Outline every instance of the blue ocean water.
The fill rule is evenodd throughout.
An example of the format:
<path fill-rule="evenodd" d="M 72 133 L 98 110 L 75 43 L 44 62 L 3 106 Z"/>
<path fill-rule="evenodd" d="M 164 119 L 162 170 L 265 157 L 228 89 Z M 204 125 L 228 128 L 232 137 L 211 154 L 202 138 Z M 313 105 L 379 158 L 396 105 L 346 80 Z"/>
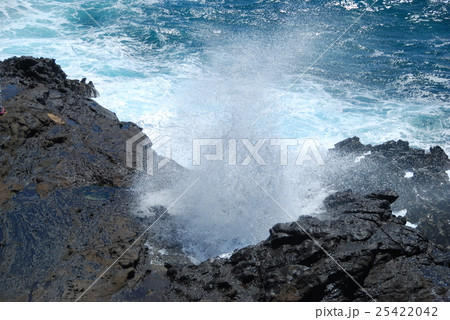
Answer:
<path fill-rule="evenodd" d="M 280 138 L 300 139 L 313 138 L 326 148 L 350 136 L 359 136 L 363 143 L 380 143 L 393 139 L 408 140 L 414 146 L 425 148 L 439 144 L 450 154 L 450 4 L 448 0 L 324 0 L 320 1 L 268 0 L 28 0 L 1 0 L 0 5 L 0 60 L 15 55 L 54 57 L 72 79 L 86 77 L 94 82 L 100 94 L 98 102 L 116 113 L 121 120 L 136 122 L 149 132 L 156 131 L 172 137 L 172 158 L 188 167 L 192 165 L 192 138 Z M 241 178 L 249 173 L 294 215 L 313 212 L 327 194 L 315 177 L 276 168 L 264 172 L 259 167 L 220 169 L 209 163 L 202 175 L 202 184 L 195 187 L 170 210 L 172 214 L 185 215 L 181 237 L 187 251 L 200 260 L 262 240 L 273 223 L 291 220 L 250 180 Z M 143 196 L 143 206 L 168 205 L 185 190 L 181 189 Z"/>
<path fill-rule="evenodd" d="M 0 59 L 20 55 L 55 57 L 72 78 L 87 77 L 94 82 L 101 95 L 98 102 L 117 113 L 120 119 L 134 121 L 149 129 L 162 131 L 171 136 L 177 145 L 173 157 L 185 165 L 191 161 L 183 156 L 190 147 L 192 137 L 212 137 L 230 118 L 237 117 L 253 123 L 263 110 L 270 109 L 254 126 L 271 126 L 270 134 L 286 137 L 316 138 L 327 147 L 346 137 L 359 135 L 364 143 L 377 143 L 392 139 L 407 139 L 415 146 L 424 147 L 440 143 L 449 152 L 450 102 L 450 6 L 448 0 L 392 0 L 368 1 L 338 0 L 316 1 L 251 0 L 217 1 L 191 0 L 178 1 L 148 0 L 49 0 L 5 0 L 0 2 Z M 284 92 L 301 74 L 302 76 L 289 91 Z M 326 50 L 340 36 L 335 45 Z M 323 54 L 315 64 L 310 65 Z"/>

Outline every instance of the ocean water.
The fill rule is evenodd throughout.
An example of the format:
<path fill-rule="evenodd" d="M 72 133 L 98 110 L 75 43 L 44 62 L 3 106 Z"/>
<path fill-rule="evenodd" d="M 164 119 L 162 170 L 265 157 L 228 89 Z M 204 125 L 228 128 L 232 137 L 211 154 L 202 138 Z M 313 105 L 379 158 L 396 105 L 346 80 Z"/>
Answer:
<path fill-rule="evenodd" d="M 54 57 L 72 79 L 86 77 L 94 82 L 100 94 L 98 102 L 116 113 L 121 120 L 135 121 L 148 132 L 157 132 L 172 138 L 172 158 L 187 167 L 192 167 L 192 138 L 268 138 L 313 139 L 325 149 L 346 137 L 359 136 L 363 143 L 380 143 L 393 139 L 407 140 L 414 146 L 424 148 L 439 144 L 450 153 L 450 4 L 448 0 L 385 0 L 373 1 L 337 0 L 315 1 L 262 0 L 224 0 L 218 1 L 182 0 L 1 0 L 0 5 L 0 60 L 15 55 Z M 324 195 L 314 176 L 278 168 L 264 169 L 253 164 L 244 168 L 218 168 L 216 164 L 207 164 L 198 174 L 203 177 L 202 187 L 196 187 L 171 210 L 191 217 L 183 223 L 191 230 L 183 235 L 191 240 L 190 249 L 200 260 L 263 239 L 272 223 L 290 219 L 272 204 L 253 181 L 242 182 L 241 177 L 249 174 L 295 215 L 315 211 Z M 170 203 L 182 189 L 163 194 L 143 194 L 145 204 Z M 256 218 L 247 212 L 266 212 Z M 201 242 L 202 250 L 191 249 Z"/>

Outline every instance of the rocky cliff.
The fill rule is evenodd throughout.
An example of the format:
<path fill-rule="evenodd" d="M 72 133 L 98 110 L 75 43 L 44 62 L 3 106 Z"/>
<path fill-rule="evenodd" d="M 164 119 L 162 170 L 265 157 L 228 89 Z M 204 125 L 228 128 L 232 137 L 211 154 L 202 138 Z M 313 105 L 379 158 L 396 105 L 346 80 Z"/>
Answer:
<path fill-rule="evenodd" d="M 173 161 L 155 176 L 145 177 L 125 165 L 125 142 L 142 131 L 135 124 L 119 121 L 115 115 L 92 100 L 97 93 L 92 83 L 68 79 L 54 60 L 23 57 L 8 59 L 0 63 L 2 101 L 7 113 L 0 117 L 0 301 L 74 301 L 82 295 L 81 301 L 346 301 L 384 300 L 389 301 L 411 301 L 448 300 L 449 262 L 448 250 L 449 228 L 449 179 L 445 172 L 450 169 L 448 157 L 438 146 L 427 152 L 410 148 L 406 141 L 389 142 L 379 146 L 364 146 L 355 137 L 339 143 L 329 154 L 329 161 L 341 170 L 328 170 L 329 187 L 340 191 L 328 197 L 324 203 L 326 212 L 317 217 L 302 217 L 296 222 L 275 225 L 270 231 L 270 237 L 258 244 L 235 251 L 229 258 L 212 259 L 197 265 L 191 264 L 180 248 L 172 248 L 166 256 L 156 261 L 149 251 L 149 246 L 158 247 L 158 239 L 139 235 L 166 210 L 160 207 L 154 217 L 142 219 L 136 215 L 134 184 L 136 178 L 169 182 L 186 172 Z M 392 208 L 406 211 L 407 218 L 418 225 L 417 229 L 405 226 L 406 219 L 392 215 Z M 171 219 L 169 211 L 162 219 Z"/>
<path fill-rule="evenodd" d="M 92 84 L 76 80 L 69 80 L 54 60 L 22 57 L 5 60 L 0 65 L 3 105 L 7 113 L 0 118 L 0 300 L 40 301 L 44 300 L 63 301 L 73 301 L 142 233 L 143 223 L 133 216 L 133 195 L 130 188 L 137 173 L 125 166 L 126 141 L 142 131 L 133 123 L 119 121 L 115 114 L 100 106 L 91 97 L 97 93 Z M 146 271 L 144 239 L 140 239 L 87 295 L 86 299 L 101 299 L 108 300 L 111 295 Z M 167 171 L 183 170 L 173 162 Z M 161 170 L 159 178 L 171 178 Z"/>

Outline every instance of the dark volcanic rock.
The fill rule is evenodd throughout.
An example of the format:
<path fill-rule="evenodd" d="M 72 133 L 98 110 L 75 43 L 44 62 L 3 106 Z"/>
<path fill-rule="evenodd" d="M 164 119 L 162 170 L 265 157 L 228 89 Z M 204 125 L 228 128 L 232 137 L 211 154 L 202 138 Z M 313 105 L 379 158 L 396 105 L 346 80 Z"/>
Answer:
<path fill-rule="evenodd" d="M 136 209 L 132 206 L 134 197 L 128 189 L 134 181 L 135 171 L 125 166 L 126 140 L 142 131 L 133 123 L 120 122 L 115 115 L 91 99 L 96 93 L 92 84 L 76 80 L 69 80 L 54 60 L 23 57 L 7 59 L 0 64 L 3 104 L 7 112 L 0 120 L 0 300 L 43 301 L 75 300 L 109 266 L 115 261 L 142 232 L 143 224 L 130 214 Z M 139 279 L 147 270 L 145 236 L 133 246 L 83 298 L 90 300 L 107 300 L 121 288 Z M 166 169 L 147 179 L 172 179 L 169 175 L 181 171 L 181 167 L 172 162 Z"/>
<path fill-rule="evenodd" d="M 393 210 L 407 209 L 406 217 L 410 221 L 418 225 L 418 229 L 441 248 L 450 249 L 450 182 L 446 171 L 450 169 L 450 162 L 448 157 L 442 149 L 438 146 L 430 148 L 429 152 L 419 149 L 411 148 L 407 142 L 401 140 L 397 141 L 391 141 L 375 146 L 361 144 L 358 137 L 354 137 L 343 141 L 335 145 L 326 161 L 327 163 L 326 176 L 330 187 L 337 190 L 351 189 L 356 192 L 365 194 L 385 189 L 393 189 L 398 193 L 399 199 L 393 204 Z"/>
<path fill-rule="evenodd" d="M 340 142 L 335 145 L 335 149 L 336 151 L 341 153 L 356 152 L 366 151 L 368 147 L 364 146 L 360 141 L 361 140 L 357 137 L 352 137 L 354 138 L 349 138 Z"/>
<path fill-rule="evenodd" d="M 389 204 L 395 200 L 396 196 L 392 191 L 381 192 L 363 196 L 347 191 L 329 196 L 325 202 L 334 219 L 322 220 L 311 217 L 302 217 L 296 222 L 275 225 L 270 231 L 270 237 L 259 244 L 235 251 L 229 259 L 218 259 L 206 261 L 197 266 L 174 267 L 168 266 L 167 276 L 173 281 L 166 299 L 172 300 L 191 301 L 207 300 L 220 301 L 370 301 L 374 299 L 381 301 L 435 301 L 448 300 L 449 256 L 440 251 L 422 235 L 413 229 L 405 226 L 405 219 L 392 216 Z"/>

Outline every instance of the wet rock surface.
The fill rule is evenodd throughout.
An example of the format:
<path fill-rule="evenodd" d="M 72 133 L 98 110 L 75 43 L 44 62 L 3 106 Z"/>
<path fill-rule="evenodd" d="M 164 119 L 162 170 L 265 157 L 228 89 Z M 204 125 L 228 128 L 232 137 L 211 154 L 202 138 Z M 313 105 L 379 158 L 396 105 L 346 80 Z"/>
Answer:
<path fill-rule="evenodd" d="M 207 261 L 197 266 L 168 266 L 167 276 L 172 282 L 167 295 L 168 300 L 195 301 L 205 300 L 212 301 L 370 301 L 374 299 L 380 301 L 447 301 L 449 297 L 448 289 L 449 273 L 449 256 L 435 247 L 427 238 L 415 230 L 405 226 L 405 219 L 391 215 L 390 205 L 398 198 L 394 191 L 389 190 L 362 196 L 349 191 L 335 193 L 324 201 L 329 215 L 326 220 L 307 216 L 301 217 L 297 222 L 278 224 L 271 229 L 269 238 L 259 244 L 235 251 L 229 259 L 216 259 Z"/>
<path fill-rule="evenodd" d="M 393 210 L 406 212 L 405 217 L 411 222 L 417 225 L 417 229 L 425 235 L 442 249 L 450 250 L 450 185 L 449 180 L 450 160 L 443 150 L 438 146 L 432 147 L 427 151 L 410 147 L 407 141 L 390 141 L 380 145 L 364 145 L 355 137 L 344 140 L 337 144 L 331 151 L 327 160 L 330 165 L 326 174 L 329 180 L 330 187 L 336 190 L 352 189 L 353 191 L 365 194 L 381 189 L 392 189 L 399 193 L 399 198 L 393 205 Z"/>
<path fill-rule="evenodd" d="M 448 301 L 449 260 L 448 247 L 449 182 L 445 170 L 450 170 L 448 156 L 437 146 L 428 152 L 409 147 L 407 141 L 389 142 L 379 146 L 365 146 L 356 137 L 337 144 L 327 160 L 335 162 L 339 170 L 326 172 L 329 177 L 329 187 L 340 191 L 329 196 L 324 202 L 325 212 L 315 217 L 303 216 L 297 222 L 278 224 L 272 227 L 269 238 L 255 245 L 237 250 L 229 257 L 208 260 L 198 265 L 191 264 L 176 241 L 171 242 L 172 218 L 163 206 L 151 208 L 152 214 L 136 214 L 134 185 L 137 178 L 170 184 L 186 172 L 173 161 L 153 176 L 146 176 L 127 167 L 125 142 L 142 131 L 135 124 L 119 121 L 115 115 L 92 100 L 97 94 L 93 85 L 85 80 L 70 80 L 52 59 L 23 57 L 9 59 L 0 63 L 3 104 L 7 112 L 0 121 L 0 301 L 74 301 L 83 294 L 82 301 L 367 301 L 373 299 L 386 301 Z M 161 230 L 140 236 L 144 230 L 159 218 Z M 408 209 L 407 218 L 392 216 L 392 210 Z M 405 226 L 406 218 L 420 224 L 416 229 Z M 405 178 L 405 172 L 413 172 L 413 177 Z"/>
<path fill-rule="evenodd" d="M 133 206 L 134 195 L 130 190 L 137 173 L 126 166 L 126 141 L 142 131 L 133 123 L 119 121 L 115 115 L 90 98 L 96 94 L 95 88 L 84 80 L 69 80 L 54 60 L 22 57 L 5 60 L 0 65 L 3 105 L 8 112 L 0 118 L 0 301 L 73 301 L 138 238 L 146 224 L 151 224 L 155 218 L 139 219 L 129 213 L 137 211 Z M 146 238 L 142 237 L 82 299 L 89 300 L 109 300 L 112 295 L 148 272 Z M 173 179 L 162 170 L 156 175 L 145 179 Z M 174 174 L 183 169 L 174 163 L 169 163 L 167 171 Z"/>

